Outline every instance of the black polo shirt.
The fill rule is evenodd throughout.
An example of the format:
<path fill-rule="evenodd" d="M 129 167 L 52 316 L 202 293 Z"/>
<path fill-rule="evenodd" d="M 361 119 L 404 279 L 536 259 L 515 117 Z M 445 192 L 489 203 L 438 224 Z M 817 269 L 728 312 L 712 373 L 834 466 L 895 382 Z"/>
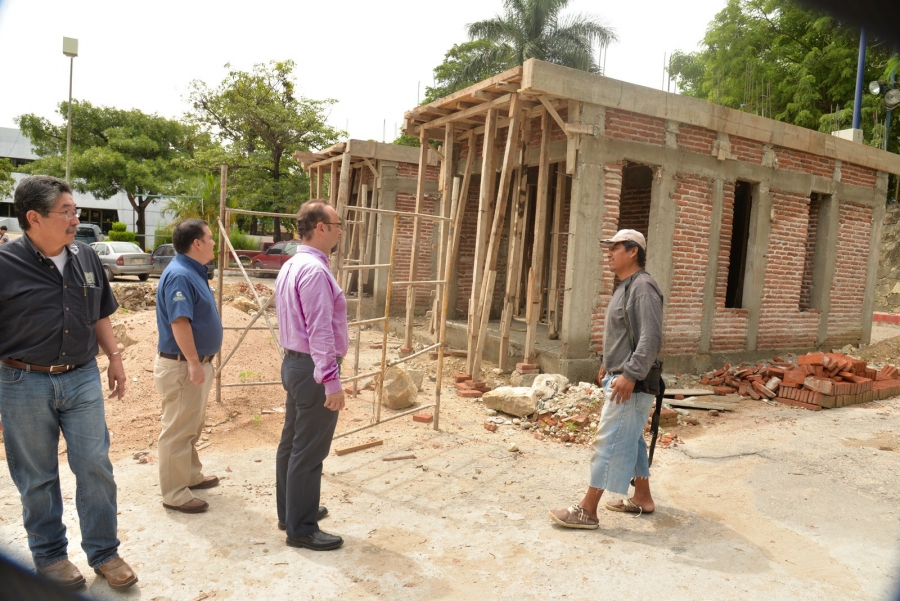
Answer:
<path fill-rule="evenodd" d="M 17 239 L 0 247 L 0 350 L 0 359 L 13 359 L 36 365 L 78 365 L 88 362 L 98 354 L 98 346 L 94 326 L 97 321 L 114 313 L 118 307 L 97 255 L 91 247 L 77 241 L 67 246 L 68 260 L 62 275 L 51 260 L 43 255 L 32 244 L 26 234 Z"/>

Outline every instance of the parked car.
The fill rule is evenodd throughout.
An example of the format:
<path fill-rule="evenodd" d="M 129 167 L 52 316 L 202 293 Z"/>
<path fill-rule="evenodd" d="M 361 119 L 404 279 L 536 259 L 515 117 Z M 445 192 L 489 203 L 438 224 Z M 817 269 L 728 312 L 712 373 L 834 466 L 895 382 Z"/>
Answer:
<path fill-rule="evenodd" d="M 99 225 L 88 223 L 82 223 L 77 226 L 75 240 L 89 244 L 103 241 L 105 237 Z"/>
<path fill-rule="evenodd" d="M 162 244 L 151 254 L 151 275 L 160 276 L 175 256 L 176 252 L 172 244 Z M 206 264 L 208 271 L 208 280 L 214 278 L 216 264 L 214 260 Z"/>
<path fill-rule="evenodd" d="M 256 255 L 251 260 L 251 264 L 254 270 L 270 269 L 271 270 L 279 270 L 283 264 L 295 254 L 300 242 L 295 240 L 293 241 L 287 241 L 274 244 L 264 252 Z"/>
<path fill-rule="evenodd" d="M 136 243 L 115 241 L 113 242 L 97 242 L 90 245 L 98 254 L 105 274 L 108 280 L 112 281 L 116 276 L 127 275 L 136 275 L 142 281 L 146 281 L 149 277 L 151 269 L 151 256 L 143 251 Z"/>

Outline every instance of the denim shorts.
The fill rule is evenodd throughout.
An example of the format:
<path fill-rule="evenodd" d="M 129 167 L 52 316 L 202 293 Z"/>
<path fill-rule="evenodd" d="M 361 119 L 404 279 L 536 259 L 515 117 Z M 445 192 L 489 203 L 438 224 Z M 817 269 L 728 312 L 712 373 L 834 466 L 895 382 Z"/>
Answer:
<path fill-rule="evenodd" d="M 653 407 L 655 396 L 645 393 L 633 393 L 629 400 L 620 404 L 610 402 L 612 381 L 617 377 L 607 374 L 601 383 L 607 398 L 602 411 L 590 466 L 590 487 L 627 495 L 631 478 L 648 478 L 650 474 L 647 448 L 643 436 L 643 431 Z"/>

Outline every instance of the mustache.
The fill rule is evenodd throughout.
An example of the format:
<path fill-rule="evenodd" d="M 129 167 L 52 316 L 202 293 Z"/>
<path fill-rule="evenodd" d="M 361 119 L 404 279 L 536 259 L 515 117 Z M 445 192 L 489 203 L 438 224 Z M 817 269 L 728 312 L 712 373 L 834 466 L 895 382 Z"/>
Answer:
<path fill-rule="evenodd" d="M 72 234 L 76 232 L 78 228 L 74 227 L 70 227 L 66 229 L 66 234 Z"/>

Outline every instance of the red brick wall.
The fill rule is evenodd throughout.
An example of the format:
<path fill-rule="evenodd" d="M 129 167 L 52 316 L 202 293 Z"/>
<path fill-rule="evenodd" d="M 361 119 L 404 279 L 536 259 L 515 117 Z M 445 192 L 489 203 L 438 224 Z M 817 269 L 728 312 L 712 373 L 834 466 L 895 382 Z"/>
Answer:
<path fill-rule="evenodd" d="M 810 309 L 811 298 L 810 298 L 813 282 L 814 257 L 818 232 L 818 219 L 820 204 L 820 196 L 814 193 L 810 198 L 808 223 L 804 261 L 804 265 L 802 276 L 799 307 L 802 312 Z"/>
<path fill-rule="evenodd" d="M 700 127 L 684 124 L 680 124 L 676 138 L 678 147 L 683 150 L 710 155 L 713 149 L 718 135 L 715 131 Z"/>
<path fill-rule="evenodd" d="M 604 165 L 604 171 L 605 189 L 604 200 L 605 213 L 601 239 L 607 239 L 613 236 L 618 229 L 619 213 L 619 200 L 622 188 L 623 164 L 620 162 Z M 614 290 L 614 275 L 603 261 L 600 272 L 600 291 L 592 313 L 591 336 L 591 348 L 598 353 L 602 353 L 605 313 Z M 576 293 L 578 287 L 577 282 L 571 292 Z M 601 257 L 605 254 L 601 247 Z"/>
<path fill-rule="evenodd" d="M 395 258 L 394 281 L 409 281 L 414 223 L 413 217 L 400 217 L 398 225 L 398 237 Z M 438 279 L 432 271 L 431 259 L 432 255 L 432 232 L 433 222 L 429 220 L 420 220 L 419 232 L 418 253 L 416 280 L 427 280 Z M 411 213 L 415 212 L 416 203 L 415 194 L 397 193 L 396 205 L 397 210 Z M 416 306 L 424 308 L 429 306 L 435 286 L 429 285 L 417 286 L 416 299 Z M 395 287 L 392 292 L 392 308 L 406 307 L 406 286 Z M 427 197 L 422 202 L 421 213 L 432 214 L 434 210 L 434 200 Z"/>
<path fill-rule="evenodd" d="M 418 179 L 418 164 L 412 163 L 399 163 L 397 170 L 397 177 L 414 179 Z M 439 180 L 440 170 L 440 165 L 426 165 L 426 181 L 432 181 L 436 182 Z"/>
<path fill-rule="evenodd" d="M 665 145 L 665 120 L 631 112 L 612 109 L 607 109 L 605 127 L 607 137 L 629 140 L 653 144 L 661 146 Z"/>
<path fill-rule="evenodd" d="M 775 151 L 777 163 L 777 168 L 817 175 L 831 179 L 834 174 L 835 163 L 833 159 L 814 155 L 786 148 L 776 147 Z"/>
<path fill-rule="evenodd" d="M 734 212 L 735 182 L 724 182 L 723 187 L 723 207 L 716 277 L 715 298 L 716 307 L 714 321 L 710 339 L 710 350 L 719 352 L 734 351 L 741 351 L 745 348 L 748 311 L 744 309 L 725 308 L 725 304 L 733 234 Z"/>
<path fill-rule="evenodd" d="M 704 294 L 703 289 L 709 253 L 709 236 L 712 213 L 712 200 L 713 184 L 710 180 L 687 174 L 678 174 L 671 200 L 676 204 L 676 218 L 672 258 L 672 279 L 668 302 L 668 309 L 664 325 L 663 352 L 673 354 L 692 353 L 698 351 L 701 334 Z"/>
<path fill-rule="evenodd" d="M 799 308 L 801 281 L 806 253 L 807 228 L 810 198 L 806 195 L 772 190 L 772 202 L 776 218 L 772 224 L 766 255 L 766 262 L 757 340 L 757 349 L 797 348 L 812 347 L 815 343 L 818 329 L 819 311 L 801 312 Z"/>
<path fill-rule="evenodd" d="M 857 342 L 861 333 L 861 317 L 867 271 L 868 249 L 873 218 L 873 208 L 849 202 L 841 202 L 839 209 L 838 239 L 835 250 L 836 256 L 835 273 L 830 290 L 831 302 L 828 318 L 828 339 L 835 345 Z"/>
<path fill-rule="evenodd" d="M 758 142 L 735 136 L 730 136 L 731 153 L 735 156 L 736 160 L 756 164 L 761 164 L 764 152 L 763 144 Z"/>
<path fill-rule="evenodd" d="M 843 163 L 841 169 L 841 179 L 842 183 L 869 188 L 876 188 L 876 178 L 877 174 L 874 170 L 851 164 Z"/>

